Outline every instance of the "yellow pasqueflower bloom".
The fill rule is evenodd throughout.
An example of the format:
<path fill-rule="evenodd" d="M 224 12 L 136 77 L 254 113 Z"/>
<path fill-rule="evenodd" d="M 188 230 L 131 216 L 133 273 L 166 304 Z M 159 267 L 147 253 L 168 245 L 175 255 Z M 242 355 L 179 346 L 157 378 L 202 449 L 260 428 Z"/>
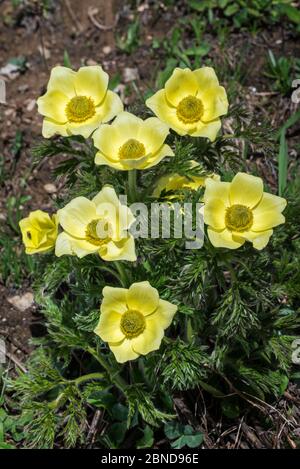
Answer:
<path fill-rule="evenodd" d="M 45 138 L 49 138 L 56 134 L 64 136 L 75 135 L 81 135 L 86 138 L 103 122 L 108 122 L 120 112 L 123 110 L 123 105 L 119 96 L 108 89 L 108 74 L 104 72 L 101 66 L 88 66 L 82 67 L 76 72 L 66 67 L 58 66 L 52 69 L 47 88 L 47 92 L 37 100 L 38 108 L 38 112 L 44 116 L 42 133 Z"/>
<path fill-rule="evenodd" d="M 218 79 L 213 68 L 209 67 L 204 67 L 195 70 L 175 68 L 171 76 L 167 81 L 164 88 L 155 93 L 153 96 L 147 99 L 146 104 L 162 121 L 167 123 L 172 129 L 180 135 L 184 135 L 188 134 L 195 137 L 206 137 L 213 141 L 221 127 L 221 122 L 219 117 L 227 113 L 228 107 L 228 102 L 225 89 L 219 85 Z"/>
<path fill-rule="evenodd" d="M 223 247 L 231 249 L 235 249 L 241 246 L 247 241 L 252 242 L 254 247 L 259 250 L 263 249 L 268 243 L 273 231 L 274 227 L 285 222 L 285 218 L 281 213 L 285 208 L 287 203 L 285 199 L 263 191 L 263 182 L 261 178 L 240 172 L 236 174 L 231 183 L 209 180 L 206 183 L 206 188 L 204 196 L 204 221 L 208 226 L 208 236 L 212 244 L 216 247 Z"/>
<path fill-rule="evenodd" d="M 93 134 L 94 146 L 99 149 L 95 158 L 95 164 L 100 165 L 108 165 L 119 170 L 146 169 L 158 164 L 164 157 L 174 155 L 172 149 L 167 145 L 164 142 L 169 132 L 169 127 L 158 119 L 154 117 L 143 120 L 128 112 L 121 112 L 111 125 L 103 125 Z"/>
<path fill-rule="evenodd" d="M 55 214 L 51 216 L 47 213 L 40 210 L 37 210 L 30 213 L 28 217 L 20 220 L 19 224 L 21 231 L 26 254 L 34 254 L 49 251 L 54 248 L 58 232 L 58 226 L 57 215 Z"/>
<path fill-rule="evenodd" d="M 64 230 L 58 237 L 56 243 L 55 254 L 59 257 L 66 254 L 71 255 L 76 255 L 80 258 L 92 253 L 98 253 L 102 259 L 107 261 L 120 260 L 136 261 L 134 237 L 127 231 L 135 220 L 131 211 L 127 206 L 121 204 L 116 194 L 115 190 L 111 187 L 105 186 L 91 201 L 84 197 L 78 197 L 74 199 L 57 212 L 59 222 Z"/>
<path fill-rule="evenodd" d="M 147 281 L 132 284 L 129 289 L 108 287 L 104 287 L 103 292 L 103 300 L 101 306 L 101 313 L 100 320 L 94 332 L 104 341 L 107 341 L 111 350 L 114 354 L 117 361 L 120 363 L 135 359 L 141 355 L 145 355 L 155 350 L 159 349 L 164 334 L 164 330 L 170 325 L 177 310 L 177 306 L 167 301 L 160 299 L 157 290 Z"/>
<path fill-rule="evenodd" d="M 153 192 L 153 197 L 159 197 L 163 191 L 170 192 L 174 192 L 179 191 L 183 189 L 196 190 L 201 187 L 205 187 L 207 179 L 211 178 L 214 180 L 219 180 L 220 176 L 216 174 L 212 174 L 208 176 L 193 176 L 190 178 L 188 178 L 175 173 L 163 176 L 159 179 Z M 192 160 L 191 163 L 191 168 L 195 168 L 200 164 Z M 166 197 L 168 198 L 172 198 L 172 194 Z"/>

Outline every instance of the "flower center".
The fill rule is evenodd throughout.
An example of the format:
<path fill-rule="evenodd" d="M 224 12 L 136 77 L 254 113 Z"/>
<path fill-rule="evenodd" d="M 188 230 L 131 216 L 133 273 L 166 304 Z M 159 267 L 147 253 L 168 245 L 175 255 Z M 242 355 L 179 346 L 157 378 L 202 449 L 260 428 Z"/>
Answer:
<path fill-rule="evenodd" d="M 120 327 L 122 332 L 124 333 L 125 337 L 129 339 L 134 338 L 142 334 L 146 326 L 145 318 L 139 311 L 131 310 L 127 310 L 123 315 L 121 319 Z"/>
<path fill-rule="evenodd" d="M 95 246 L 100 246 L 108 242 L 110 238 L 111 232 L 111 228 L 110 224 L 106 220 L 96 219 L 92 221 L 87 225 L 87 226 L 85 234 L 85 239 L 92 244 L 97 245 Z"/>
<path fill-rule="evenodd" d="M 253 223 L 253 214 L 251 210 L 247 207 L 239 204 L 236 204 L 226 209 L 225 221 L 226 227 L 231 231 L 242 232 L 246 231 L 250 229 Z"/>
<path fill-rule="evenodd" d="M 145 147 L 144 147 L 143 143 L 142 143 L 135 139 L 129 139 L 120 147 L 119 152 L 119 158 L 122 159 L 137 159 L 144 156 L 146 153 Z"/>
<path fill-rule="evenodd" d="M 177 107 L 176 112 L 178 119 L 186 124 L 194 123 L 198 122 L 201 118 L 203 114 L 204 109 L 201 100 L 195 97 L 190 95 L 181 100 Z"/>
<path fill-rule="evenodd" d="M 65 110 L 67 117 L 69 122 L 83 122 L 95 115 L 95 107 L 92 98 L 84 96 L 74 96 L 68 103 Z"/>

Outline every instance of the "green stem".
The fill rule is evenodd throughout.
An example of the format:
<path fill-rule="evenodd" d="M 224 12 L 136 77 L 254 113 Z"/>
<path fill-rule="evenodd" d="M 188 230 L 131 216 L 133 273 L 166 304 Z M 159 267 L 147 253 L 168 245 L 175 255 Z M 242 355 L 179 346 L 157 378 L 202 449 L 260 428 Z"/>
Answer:
<path fill-rule="evenodd" d="M 134 203 L 137 199 L 137 173 L 135 169 L 128 171 L 128 192 L 129 198 L 131 203 Z"/>
<path fill-rule="evenodd" d="M 73 380 L 71 381 L 77 385 L 77 386 L 86 381 L 96 379 L 103 379 L 103 373 L 97 372 L 93 373 L 91 373 L 84 375 L 83 375 Z"/>
<path fill-rule="evenodd" d="M 123 281 L 121 276 L 119 275 L 119 269 L 117 269 L 118 271 L 117 272 L 109 267 L 105 266 L 101 266 L 101 270 L 105 271 L 109 273 L 115 277 L 122 285 L 123 283 Z"/>
<path fill-rule="evenodd" d="M 114 263 L 117 269 L 119 274 L 120 282 L 124 288 L 128 288 L 130 285 L 130 281 L 127 274 L 125 269 L 122 263 L 118 261 L 114 261 L 116 262 Z"/>
<path fill-rule="evenodd" d="M 113 383 L 118 387 L 121 392 L 125 394 L 125 391 L 128 385 L 122 377 L 114 372 L 110 366 L 104 358 L 96 352 L 96 350 L 90 347 L 87 350 L 101 365 L 106 371 L 108 374 L 112 382 Z"/>

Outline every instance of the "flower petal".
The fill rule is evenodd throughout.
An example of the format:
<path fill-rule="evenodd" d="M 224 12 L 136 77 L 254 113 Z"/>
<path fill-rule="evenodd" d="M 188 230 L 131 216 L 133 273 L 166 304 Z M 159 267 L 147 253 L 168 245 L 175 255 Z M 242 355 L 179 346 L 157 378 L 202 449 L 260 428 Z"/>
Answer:
<path fill-rule="evenodd" d="M 98 110 L 99 113 L 101 117 L 101 121 L 104 123 L 108 122 L 114 118 L 117 115 L 122 112 L 124 107 L 122 102 L 118 94 L 110 90 L 108 90 L 106 94 L 104 99 L 101 104 L 96 110 L 100 109 Z"/>
<path fill-rule="evenodd" d="M 252 229 L 254 231 L 262 231 L 276 226 L 285 222 L 285 217 L 281 213 L 286 206 L 287 202 L 285 199 L 272 194 L 266 193 L 264 192 L 261 200 L 259 204 L 254 208 L 253 213 L 253 217 L 254 217 Z"/>
<path fill-rule="evenodd" d="M 46 94 L 38 98 L 37 102 L 38 108 L 38 112 L 43 115 L 57 122 L 58 123 L 63 124 L 67 122 L 67 118 L 65 110 L 67 105 L 69 101 L 69 98 L 59 90 L 49 90 Z"/>
<path fill-rule="evenodd" d="M 161 344 L 162 339 L 164 335 L 164 330 L 157 320 L 152 318 L 146 318 L 146 327 L 143 333 L 138 336 L 138 337 L 131 339 L 132 347 L 135 352 L 140 354 L 145 355 L 153 351 L 158 350 Z"/>
<path fill-rule="evenodd" d="M 95 106 L 99 105 L 102 101 L 106 93 L 109 79 L 108 74 L 103 70 L 101 66 L 96 65 L 94 66 L 89 66 L 81 67 L 76 74 L 75 80 L 75 84 L 76 94 L 79 96 L 85 96 L 90 97 L 93 99 Z"/>
<path fill-rule="evenodd" d="M 253 247 L 258 250 L 262 250 L 268 243 L 270 238 L 273 233 L 273 230 L 268 230 L 257 233 L 253 231 L 244 232 L 240 233 L 235 233 L 233 236 L 235 240 L 240 240 L 244 239 L 248 241 L 253 243 Z"/>
<path fill-rule="evenodd" d="M 213 87 L 215 87 L 219 86 L 219 82 L 215 72 L 213 68 L 211 67 L 203 67 L 193 71 L 193 73 L 197 81 L 198 88 L 198 92 L 203 93 L 209 89 Z"/>
<path fill-rule="evenodd" d="M 245 241 L 241 239 L 239 241 L 235 241 L 232 236 L 232 233 L 228 230 L 226 229 L 220 232 L 214 230 L 210 228 L 208 228 L 207 232 L 210 240 L 213 246 L 218 248 L 221 247 L 232 249 L 236 249 L 243 245 Z"/>
<path fill-rule="evenodd" d="M 56 240 L 55 249 L 55 254 L 57 257 L 61 257 L 63 255 L 74 255 L 74 253 L 72 249 L 72 240 L 71 236 L 64 232 L 59 234 Z"/>
<path fill-rule="evenodd" d="M 114 312 L 116 313 L 123 314 L 128 309 L 127 304 L 127 289 L 105 286 L 102 291 L 103 299 L 101 305 L 101 312 L 104 313 Z"/>
<path fill-rule="evenodd" d="M 230 205 L 229 199 L 229 195 L 230 183 L 226 182 L 217 181 L 210 178 L 206 180 L 206 181 L 204 197 L 204 204 L 208 203 L 212 199 L 218 199 L 222 200 L 226 208 Z"/>
<path fill-rule="evenodd" d="M 135 262 L 137 258 L 135 251 L 135 242 L 133 237 L 130 234 L 128 237 L 120 241 L 111 241 L 106 244 L 104 249 L 99 251 L 99 253 L 102 259 L 107 261 L 120 260 L 126 260 L 131 262 Z"/>
<path fill-rule="evenodd" d="M 169 127 L 157 118 L 155 117 L 150 117 L 144 121 L 140 127 L 137 138 L 137 140 L 143 143 L 146 150 L 146 154 L 152 153 L 156 153 L 162 146 L 165 140 L 169 133 Z"/>
<path fill-rule="evenodd" d="M 154 313 L 147 317 L 147 321 L 148 323 L 148 319 L 153 321 L 157 321 L 158 324 L 164 329 L 168 328 L 169 327 L 178 308 L 177 305 L 171 303 L 167 301 L 160 299 L 159 300 L 158 306 Z"/>
<path fill-rule="evenodd" d="M 99 246 L 94 245 L 85 240 L 81 239 L 74 238 L 67 233 L 60 233 L 57 238 L 55 248 L 55 253 L 57 257 L 59 257 L 65 254 L 76 255 L 81 258 L 89 254 L 97 252 L 99 250 Z"/>
<path fill-rule="evenodd" d="M 216 138 L 219 131 L 221 127 L 221 123 L 220 119 L 216 119 L 216 120 L 206 123 L 202 122 L 202 121 L 197 124 L 195 128 L 188 131 L 188 132 L 191 136 L 198 137 L 205 137 L 209 139 L 210 141 L 214 141 Z"/>
<path fill-rule="evenodd" d="M 167 81 L 165 85 L 165 89 L 166 97 L 170 104 L 176 107 L 182 99 L 190 95 L 195 96 L 197 92 L 198 86 L 197 80 L 193 72 L 189 68 L 183 69 L 179 68 L 175 68 L 171 76 Z"/>
<path fill-rule="evenodd" d="M 67 204 L 64 208 L 60 209 L 57 213 L 59 222 L 63 229 L 69 233 L 69 234 L 79 238 L 85 238 L 85 234 L 87 226 L 91 221 L 97 219 L 96 207 L 95 204 L 84 197 L 77 197 Z"/>
<path fill-rule="evenodd" d="M 176 113 L 176 108 L 169 106 L 171 105 L 167 102 L 164 89 L 162 89 L 146 100 L 147 107 L 151 109 L 157 116 L 160 120 L 166 123 L 174 130 L 181 135 L 186 135 L 189 129 L 195 129 L 195 125 L 185 125 L 178 120 Z"/>
<path fill-rule="evenodd" d="M 223 230 L 225 227 L 225 223 L 226 207 L 221 199 L 210 199 L 204 206 L 204 222 L 216 230 Z"/>
<path fill-rule="evenodd" d="M 110 342 L 119 342 L 125 338 L 124 334 L 121 330 L 120 326 L 122 315 L 113 311 L 109 311 L 111 312 L 101 313 L 100 320 L 97 326 L 94 331 L 103 341 Z"/>
<path fill-rule="evenodd" d="M 76 72 L 67 67 L 59 66 L 52 68 L 49 81 L 48 83 L 47 90 L 57 90 L 61 92 L 65 95 L 70 99 L 76 95 L 74 82 L 76 77 Z"/>
<path fill-rule="evenodd" d="M 254 207 L 258 204 L 262 197 L 263 193 L 263 182 L 261 178 L 245 173 L 240 172 L 235 175 L 232 181 L 230 187 L 230 200 L 232 205 L 237 204 L 244 205 L 250 208 Z"/>
<path fill-rule="evenodd" d="M 69 135 L 67 127 L 67 124 L 60 124 L 50 119 L 46 118 L 43 120 L 42 135 L 45 138 L 50 138 L 55 135 L 67 136 Z"/>
<path fill-rule="evenodd" d="M 115 161 L 118 165 L 118 153 L 120 148 L 124 142 L 124 138 L 117 130 L 116 125 L 103 124 L 93 133 L 93 137 L 94 145 L 104 156 L 110 160 Z M 95 161 L 96 164 L 101 164 L 97 162 L 97 153 Z"/>
<path fill-rule="evenodd" d="M 228 108 L 228 103 L 226 91 L 223 87 L 217 86 L 219 87 L 215 87 L 205 90 L 205 93 L 200 93 L 199 96 L 203 104 L 204 108 L 204 112 L 201 119 L 202 121 L 207 122 L 214 120 L 223 115 L 227 114 Z"/>
<path fill-rule="evenodd" d="M 122 363 L 138 358 L 139 354 L 134 351 L 133 352 L 131 340 L 125 338 L 122 342 L 116 343 L 109 343 L 109 346 L 111 350 L 114 355 L 117 362 Z"/>
<path fill-rule="evenodd" d="M 146 162 L 141 165 L 140 169 L 146 169 L 150 168 L 154 166 L 164 159 L 166 157 L 170 157 L 174 156 L 174 153 L 170 146 L 165 144 L 161 148 L 156 154 L 152 155 L 149 156 Z"/>
<path fill-rule="evenodd" d="M 147 280 L 143 282 L 133 283 L 130 287 L 127 294 L 127 302 L 129 309 L 136 310 L 142 313 L 146 316 L 154 312 L 158 305 L 159 299 L 159 295 L 157 290 L 151 286 Z"/>
<path fill-rule="evenodd" d="M 92 117 L 88 119 L 83 122 L 68 122 L 67 124 L 68 134 L 71 135 L 81 135 L 85 138 L 89 138 L 94 131 L 98 128 L 102 121 L 102 116 L 98 112 Z"/>

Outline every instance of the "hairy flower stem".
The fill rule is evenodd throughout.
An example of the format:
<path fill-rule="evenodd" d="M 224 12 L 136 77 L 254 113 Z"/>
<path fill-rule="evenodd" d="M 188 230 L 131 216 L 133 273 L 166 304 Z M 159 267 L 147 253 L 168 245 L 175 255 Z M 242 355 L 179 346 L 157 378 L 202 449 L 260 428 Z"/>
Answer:
<path fill-rule="evenodd" d="M 96 350 L 90 347 L 87 350 L 101 365 L 105 370 L 109 376 L 112 383 L 124 394 L 128 385 L 124 379 L 113 370 L 107 362 L 102 356 L 98 354 Z"/>
<path fill-rule="evenodd" d="M 120 282 L 124 288 L 128 288 L 130 285 L 130 280 L 122 263 L 118 261 L 115 261 L 114 265 L 115 265 L 118 271 Z"/>
<path fill-rule="evenodd" d="M 137 173 L 135 169 L 128 171 L 128 189 L 129 201 L 130 203 L 134 203 L 137 199 Z"/>

